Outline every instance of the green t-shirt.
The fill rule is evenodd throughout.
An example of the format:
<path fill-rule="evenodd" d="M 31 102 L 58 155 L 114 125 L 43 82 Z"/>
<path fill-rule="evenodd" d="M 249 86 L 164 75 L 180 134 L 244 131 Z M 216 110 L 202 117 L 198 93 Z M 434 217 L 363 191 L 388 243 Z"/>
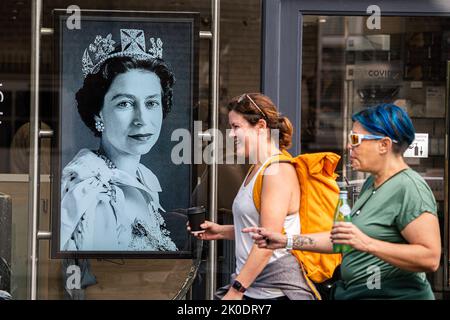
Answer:
<path fill-rule="evenodd" d="M 370 237 L 386 242 L 403 244 L 408 242 L 401 236 L 401 231 L 411 222 L 425 212 L 436 215 L 437 209 L 435 199 L 431 190 L 425 181 L 418 173 L 411 169 L 406 169 L 393 176 L 376 189 L 374 187 L 374 177 L 372 176 L 367 179 L 362 188 L 361 193 L 352 210 L 352 222 L 363 232 Z M 368 253 L 353 250 L 344 254 L 341 266 L 341 274 L 342 278 L 341 287 L 335 293 L 335 299 L 353 298 L 352 299 L 377 297 L 378 298 L 433 299 L 433 293 L 424 273 L 415 273 L 400 269 Z"/>

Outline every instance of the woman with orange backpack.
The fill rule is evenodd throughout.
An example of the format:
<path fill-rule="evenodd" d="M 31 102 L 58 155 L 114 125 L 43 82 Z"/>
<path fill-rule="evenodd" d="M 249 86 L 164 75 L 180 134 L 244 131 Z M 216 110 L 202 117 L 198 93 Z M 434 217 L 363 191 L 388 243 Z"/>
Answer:
<path fill-rule="evenodd" d="M 254 244 L 251 236 L 242 232 L 244 228 L 256 225 L 275 232 L 282 232 L 299 233 L 301 223 L 298 212 L 300 197 L 299 184 L 295 170 L 290 163 L 279 163 L 264 167 L 271 159 L 281 154 L 283 150 L 290 147 L 293 129 L 289 120 L 279 114 L 274 104 L 268 97 L 258 93 L 249 93 L 233 98 L 227 105 L 229 112 L 228 117 L 231 128 L 230 135 L 235 141 L 237 155 L 249 159 L 254 163 L 241 186 L 234 200 L 232 208 L 234 225 L 221 225 L 208 221 L 201 225 L 204 233 L 192 233 L 198 238 L 204 240 L 218 240 L 223 239 L 236 240 L 236 272 L 232 277 L 231 284 L 218 290 L 215 298 L 230 299 L 272 299 L 276 300 L 289 299 L 299 299 L 312 300 L 316 299 L 313 291 L 307 283 L 295 257 L 285 248 L 272 249 L 260 248 Z M 261 208 L 257 211 L 252 196 L 255 179 L 264 168 L 264 182 L 261 194 Z M 274 141 L 273 130 L 279 134 L 279 141 Z"/>
<path fill-rule="evenodd" d="M 333 253 L 333 244 L 346 244 L 354 248 L 350 252 L 344 253 L 340 269 L 342 279 L 336 283 L 334 290 L 334 299 L 435 299 L 431 287 L 425 276 L 425 272 L 435 272 L 439 266 L 441 251 L 440 233 L 435 199 L 431 190 L 423 178 L 406 164 L 402 155 L 415 138 L 415 131 L 411 121 L 405 111 L 392 104 L 383 104 L 365 109 L 353 115 L 353 126 L 349 138 L 348 148 L 353 169 L 372 174 L 364 183 L 359 197 L 352 209 L 352 223 L 346 222 L 336 223 L 330 232 L 297 235 L 293 236 L 294 249 L 326 253 Z M 253 237 L 259 248 L 276 249 L 286 247 L 287 236 L 272 230 L 254 227 L 243 229 L 244 233 L 253 233 Z"/>

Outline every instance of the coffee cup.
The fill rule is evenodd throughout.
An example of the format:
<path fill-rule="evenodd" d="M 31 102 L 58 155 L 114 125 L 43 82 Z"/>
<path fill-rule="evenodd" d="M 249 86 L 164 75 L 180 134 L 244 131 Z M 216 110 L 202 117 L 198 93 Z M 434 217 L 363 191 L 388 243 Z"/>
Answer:
<path fill-rule="evenodd" d="M 189 223 L 190 228 L 192 233 L 200 233 L 205 231 L 200 226 L 201 224 L 205 222 L 206 216 L 206 209 L 202 206 L 198 206 L 200 207 L 192 207 L 187 210 L 187 212 Z"/>

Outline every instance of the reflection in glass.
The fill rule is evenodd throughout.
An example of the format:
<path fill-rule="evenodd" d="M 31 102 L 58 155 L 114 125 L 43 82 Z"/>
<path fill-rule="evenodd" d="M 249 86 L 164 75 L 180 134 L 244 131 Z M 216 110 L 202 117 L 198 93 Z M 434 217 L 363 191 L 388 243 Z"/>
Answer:
<path fill-rule="evenodd" d="M 385 102 L 395 104 L 405 109 L 412 119 L 417 133 L 427 133 L 429 137 L 428 145 L 429 153 L 428 158 L 410 157 L 404 158 L 409 166 L 422 175 L 432 189 L 438 204 L 438 211 L 442 233 L 444 229 L 444 191 L 446 111 L 445 88 L 446 61 L 450 59 L 450 19 L 433 17 L 381 17 L 381 29 L 369 30 L 366 25 L 366 17 L 350 16 L 311 16 L 304 16 L 302 52 L 301 142 L 302 152 L 332 151 L 342 155 L 339 172 L 349 180 L 350 201 L 354 202 L 358 196 L 363 182 L 368 175 L 352 171 L 348 164 L 347 139 L 352 125 L 351 114 L 370 106 Z"/>

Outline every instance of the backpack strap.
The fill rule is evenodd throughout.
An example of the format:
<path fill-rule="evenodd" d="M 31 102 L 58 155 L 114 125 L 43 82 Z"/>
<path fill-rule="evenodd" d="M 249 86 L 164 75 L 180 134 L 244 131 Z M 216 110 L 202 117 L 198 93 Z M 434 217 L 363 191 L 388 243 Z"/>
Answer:
<path fill-rule="evenodd" d="M 305 269 L 302 262 L 301 261 L 297 259 L 297 260 L 299 263 L 300 267 L 305 279 L 308 286 L 311 290 L 317 299 L 318 300 L 322 300 L 322 298 L 319 292 L 314 284 L 309 278 Z"/>
<path fill-rule="evenodd" d="M 281 155 L 274 157 L 267 162 L 262 169 L 256 178 L 253 190 L 253 200 L 256 208 L 259 213 L 261 209 L 261 201 L 262 185 L 264 176 L 264 172 L 271 164 L 276 163 L 294 163 L 293 158 L 287 151 L 283 150 Z M 314 284 L 309 278 L 305 269 L 302 262 L 298 260 L 301 270 L 301 271 L 304 276 L 306 283 L 315 296 L 318 300 L 322 300 L 321 296 Z M 249 171 L 253 169 L 253 165 Z"/>
<path fill-rule="evenodd" d="M 292 157 L 287 151 L 283 150 L 283 153 L 279 155 L 273 157 L 268 161 L 265 164 L 262 169 L 258 174 L 256 178 L 253 190 L 253 201 L 256 208 L 259 213 L 261 209 L 261 199 L 262 187 L 265 169 L 266 170 L 271 164 L 276 163 L 292 163 L 293 158 Z M 249 169 L 252 170 L 253 166 Z"/>

